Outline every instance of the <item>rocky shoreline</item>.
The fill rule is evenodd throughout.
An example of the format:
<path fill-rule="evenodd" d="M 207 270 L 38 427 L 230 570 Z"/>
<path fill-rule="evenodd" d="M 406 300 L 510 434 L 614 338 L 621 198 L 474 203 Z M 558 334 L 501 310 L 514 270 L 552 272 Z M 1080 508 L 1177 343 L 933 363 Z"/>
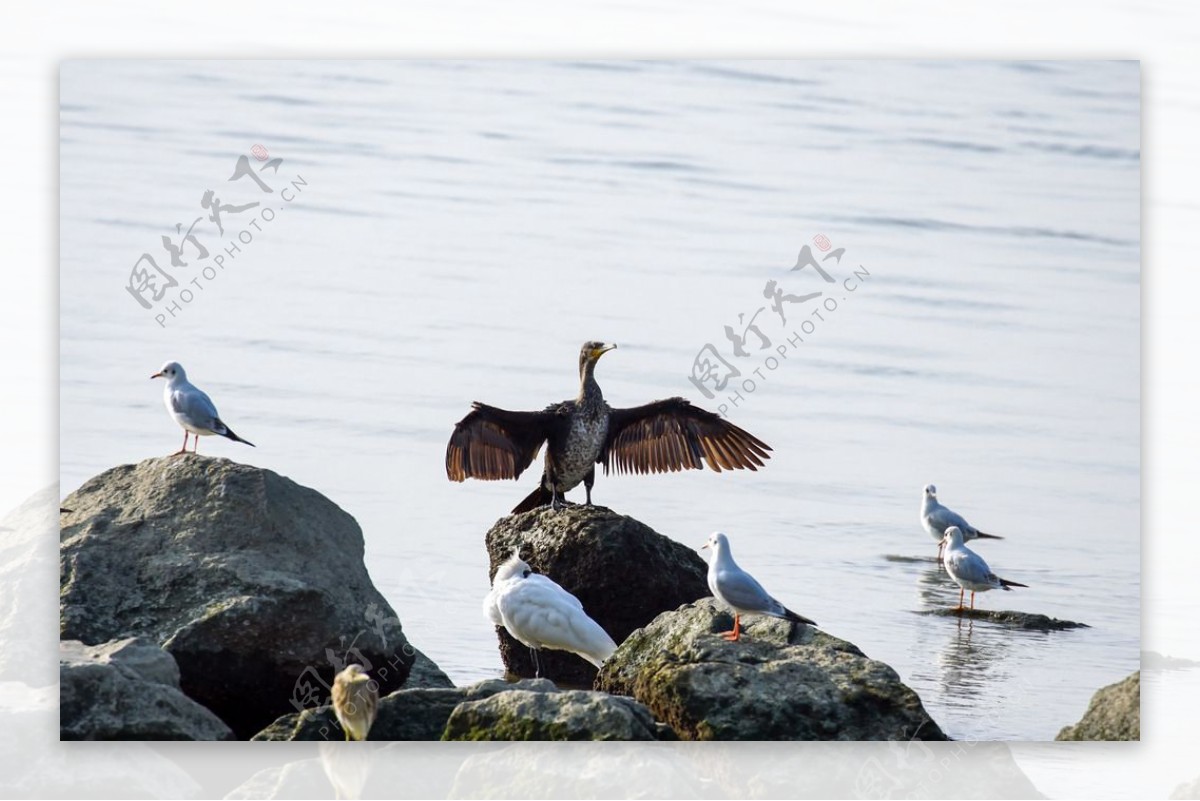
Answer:
<path fill-rule="evenodd" d="M 573 654 L 543 650 L 537 679 L 526 649 L 498 627 L 499 655 L 509 677 L 456 688 L 445 674 L 407 640 L 397 614 L 372 584 L 363 560 L 363 534 L 352 517 L 327 498 L 276 473 L 214 457 L 164 457 L 115 468 L 87 482 L 62 502 L 60 545 L 60 662 L 63 739 L 340 740 L 344 737 L 328 704 L 333 676 L 349 662 L 361 663 L 380 686 L 381 703 L 371 740 L 945 740 L 946 735 L 896 673 L 851 644 L 816 629 L 773 619 L 748 620 L 747 637 L 732 644 L 719 636 L 732 622 L 708 591 L 700 555 L 634 520 L 602 507 L 545 508 L 500 519 L 485 536 L 492 574 L 517 545 L 524 559 L 577 597 L 620 646 L 600 671 Z"/>

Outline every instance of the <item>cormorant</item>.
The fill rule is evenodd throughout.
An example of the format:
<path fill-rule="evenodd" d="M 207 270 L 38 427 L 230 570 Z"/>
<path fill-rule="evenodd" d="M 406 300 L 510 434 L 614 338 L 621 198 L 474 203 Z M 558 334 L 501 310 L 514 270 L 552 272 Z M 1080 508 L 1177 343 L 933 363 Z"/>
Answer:
<path fill-rule="evenodd" d="M 758 469 L 769 456 L 770 446 L 717 415 L 693 406 L 680 396 L 621 410 L 609 407 L 593 374 L 598 358 L 617 346 L 594 341 L 583 344 L 579 358 L 580 389 L 577 398 L 550 405 L 541 411 L 510 411 L 474 402 L 470 413 L 456 424 L 447 447 L 446 468 L 450 481 L 462 481 L 469 477 L 485 480 L 517 479 L 547 443 L 543 475 L 536 489 L 512 510 L 514 514 L 550 503 L 556 509 L 566 492 L 583 482 L 589 506 L 597 462 L 604 465 L 605 472 L 656 473 L 708 467 L 719 473 L 722 469 Z"/>

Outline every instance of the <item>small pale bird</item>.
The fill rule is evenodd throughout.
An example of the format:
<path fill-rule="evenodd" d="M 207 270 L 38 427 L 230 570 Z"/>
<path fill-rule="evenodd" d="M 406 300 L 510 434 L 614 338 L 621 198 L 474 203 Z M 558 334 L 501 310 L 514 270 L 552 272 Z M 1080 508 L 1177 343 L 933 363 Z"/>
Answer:
<path fill-rule="evenodd" d="M 195 436 L 193 454 L 197 449 L 199 436 L 220 435 L 254 447 L 253 443 L 239 437 L 220 418 L 215 406 L 207 394 L 190 383 L 183 367 L 178 362 L 170 361 L 149 378 L 165 378 L 167 383 L 164 389 L 164 404 L 174 420 L 185 430 L 182 448 L 174 455 L 185 454 L 189 433 Z"/>
<path fill-rule="evenodd" d="M 736 641 L 740 639 L 740 614 L 759 614 L 788 620 L 794 622 L 816 626 L 816 622 L 791 611 L 765 591 L 759 582 L 737 565 L 732 556 L 727 535 L 715 531 L 701 549 L 711 549 L 707 577 L 708 585 L 714 596 L 734 610 L 734 628 L 730 631 L 721 633 L 727 640 Z"/>
<path fill-rule="evenodd" d="M 531 649 L 537 671 L 537 652 L 543 648 L 568 651 L 577 655 L 599 668 L 616 650 L 616 644 L 600 625 L 586 614 L 579 600 L 547 576 L 535 573 L 519 556 L 519 548 L 514 548 L 513 555 L 496 570 L 491 589 L 483 603 L 484 615 L 495 625 L 504 627 L 512 637 Z"/>
<path fill-rule="evenodd" d="M 350 664 L 335 677 L 332 689 L 332 698 L 335 715 L 345 734 L 345 740 L 366 740 L 377 715 L 379 702 L 378 687 L 359 664 Z"/>
<path fill-rule="evenodd" d="M 940 504 L 937 498 L 937 489 L 935 485 L 929 484 L 924 487 L 920 511 L 920 520 L 923 527 L 932 538 L 939 543 L 938 554 L 938 562 L 942 561 L 943 553 L 943 538 L 948 527 L 953 526 L 958 527 L 967 541 L 978 538 L 989 539 L 1003 539 L 1003 537 L 983 532 L 972 526 L 959 514 Z"/>
<path fill-rule="evenodd" d="M 947 528 L 943 542 L 945 546 L 944 561 L 947 572 L 960 587 L 960 599 L 957 610 L 964 610 L 963 597 L 966 590 L 971 590 L 971 607 L 973 611 L 975 593 L 995 589 L 1010 591 L 1013 586 L 1027 588 L 1027 585 L 1000 578 L 993 573 L 983 558 L 965 546 L 962 532 L 956 525 Z"/>

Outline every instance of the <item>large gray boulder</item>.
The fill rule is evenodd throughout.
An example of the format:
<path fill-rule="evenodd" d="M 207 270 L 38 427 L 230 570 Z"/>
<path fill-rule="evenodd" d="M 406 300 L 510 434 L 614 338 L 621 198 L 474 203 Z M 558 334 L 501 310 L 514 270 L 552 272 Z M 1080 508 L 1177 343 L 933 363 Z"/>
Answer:
<path fill-rule="evenodd" d="M 657 616 L 650 625 L 631 634 L 599 672 L 597 689 L 633 696 L 686 740 L 946 740 L 946 736 L 926 712 L 916 693 L 901 682 L 893 668 L 865 656 L 856 646 L 812 628 L 772 618 L 754 617 L 744 621 L 742 640 L 732 643 L 717 634 L 732 628 L 733 619 L 712 597 Z"/>
<path fill-rule="evenodd" d="M 1054 739 L 1061 741 L 1101 741 L 1140 740 L 1140 670 L 1118 682 L 1100 689 L 1094 694 L 1082 719 L 1076 725 L 1064 727 Z"/>
<path fill-rule="evenodd" d="M 180 674 L 174 658 L 156 645 L 137 637 L 93 646 L 74 641 L 60 642 L 60 738 L 66 740 L 233 740 L 233 732 L 218 717 L 183 694 L 179 687 Z"/>
<path fill-rule="evenodd" d="M 522 558 L 537 572 L 548 576 L 580 600 L 586 612 L 618 643 L 636 629 L 649 623 L 657 614 L 709 595 L 706 579 L 707 566 L 696 551 L 659 534 L 641 522 L 599 506 L 570 505 L 557 511 L 547 507 L 500 519 L 486 535 L 490 581 L 501 563 L 510 557 L 514 547 L 520 546 Z M 541 676 L 572 687 L 591 687 L 597 669 L 581 658 L 568 652 L 545 650 L 540 653 Z M 509 675 L 532 677 L 536 674 L 528 650 L 498 626 L 497 630 L 502 663 Z"/>
<path fill-rule="evenodd" d="M 6 515 L 0 523 L 0 644 L 0 682 L 19 681 L 34 687 L 52 686 L 58 680 L 53 650 L 45 647 L 42 638 L 47 631 L 52 631 L 56 616 L 54 596 L 48 589 L 54 582 L 56 554 L 52 538 L 59 524 L 58 486 L 52 485 L 41 490 Z"/>
<path fill-rule="evenodd" d="M 647 708 L 632 699 L 594 691 L 574 690 L 552 689 L 513 689 L 459 704 L 449 717 L 442 740 L 507 741 L 569 741 L 588 740 L 621 741 L 677 739 L 668 727 L 656 722 Z"/>
<path fill-rule="evenodd" d="M 435 688 L 403 689 L 381 698 L 376 719 L 367 740 L 409 741 L 418 740 L 440 740 L 451 715 L 460 704 L 515 689 L 522 689 L 549 692 L 555 689 L 552 682 L 542 679 L 510 683 L 500 679 L 490 679 L 462 688 Z M 254 736 L 253 740 L 341 740 L 345 737 L 330 706 L 326 706 L 283 716 Z"/>
<path fill-rule="evenodd" d="M 204 456 L 187 455 L 157 458 L 112 469 L 90 480 L 64 500 L 60 544 L 60 637 L 94 644 L 138 635 L 164 647 L 179 664 L 182 691 L 222 718 L 240 738 L 248 738 L 281 715 L 327 702 L 333 677 L 349 660 L 365 664 L 385 694 L 403 686 L 418 653 L 408 642 L 394 612 L 373 585 L 363 562 L 363 535 L 354 519 L 326 497 L 271 471 Z"/>

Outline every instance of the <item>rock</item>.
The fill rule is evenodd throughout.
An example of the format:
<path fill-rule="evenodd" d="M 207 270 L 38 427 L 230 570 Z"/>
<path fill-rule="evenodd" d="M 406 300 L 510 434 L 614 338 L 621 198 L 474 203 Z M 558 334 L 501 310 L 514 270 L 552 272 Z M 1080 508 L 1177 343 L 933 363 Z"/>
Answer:
<path fill-rule="evenodd" d="M 402 686 L 419 654 L 407 641 L 395 613 L 372 584 L 363 561 L 363 535 L 353 518 L 324 496 L 271 471 L 204 456 L 185 455 L 152 459 L 112 469 L 90 480 L 64 500 L 60 544 L 60 630 L 62 638 L 92 644 L 134 636 L 145 637 L 167 649 L 179 664 L 182 691 L 222 718 L 240 738 L 248 738 L 281 715 L 327 702 L 333 675 L 350 659 L 363 662 L 386 694 Z"/>
<path fill-rule="evenodd" d="M 1170 799 L 1200 799 L 1200 777 L 1190 782 L 1185 782 L 1176 786 L 1168 797 Z"/>
<path fill-rule="evenodd" d="M 1159 652 L 1143 650 L 1141 654 L 1141 669 L 1149 671 L 1161 671 L 1188 670 L 1200 667 L 1200 661 L 1161 654 Z"/>
<path fill-rule="evenodd" d="M 42 641 L 45 632 L 52 632 L 56 615 L 54 597 L 49 589 L 55 582 L 55 552 L 52 538 L 59 524 L 57 484 L 39 491 L 5 516 L 0 523 L 0 641 L 0 682 L 21 682 L 34 687 L 53 686 L 58 679 L 53 650 Z"/>
<path fill-rule="evenodd" d="M 1016 629 L 1041 631 L 1045 632 L 1067 630 L 1081 628 L 1091 628 L 1087 624 L 1053 618 L 1042 614 L 1011 611 L 998 611 L 979 609 L 936 608 L 919 612 L 916 614 L 985 621 Z"/>
<path fill-rule="evenodd" d="M 75 641 L 60 642 L 60 738 L 66 740 L 233 740 L 233 732 L 215 715 L 183 694 L 179 688 L 180 674 L 174 658 L 156 645 L 137 637 L 91 646 Z"/>
<path fill-rule="evenodd" d="M 918 697 L 887 664 L 867 658 L 856 646 L 812 628 L 771 618 L 755 617 L 744 620 L 742 640 L 733 644 L 717 635 L 732 628 L 733 619 L 713 597 L 657 616 L 648 626 L 631 634 L 599 672 L 597 689 L 635 697 L 686 740 L 946 740 L 945 735 L 927 713 Z"/>
<path fill-rule="evenodd" d="M 1140 740 L 1140 670 L 1116 683 L 1100 689 L 1094 694 L 1082 719 L 1073 726 L 1065 726 L 1054 739 L 1060 741 L 1103 741 Z"/>
<path fill-rule="evenodd" d="M 632 699 L 594 691 L 574 690 L 566 691 L 555 689 L 514 689 L 459 704 L 449 717 L 442 740 L 559 741 L 595 740 L 620 741 L 676 739 L 669 728 L 656 722 L 646 707 Z"/>
<path fill-rule="evenodd" d="M 394 692 L 381 699 L 376 720 L 369 734 L 368 740 L 439 740 L 452 713 L 460 703 L 480 699 L 515 688 L 548 691 L 554 690 L 554 684 L 544 679 L 523 681 L 513 684 L 500 679 L 492 679 L 461 688 L 438 688 L 406 689 Z M 253 740 L 340 740 L 345 738 L 330 706 L 283 716 L 254 736 Z"/>
<path fill-rule="evenodd" d="M 404 689 L 439 688 L 453 688 L 454 684 L 447 674 L 443 671 L 430 659 L 420 651 L 416 651 L 415 659 L 408 676 L 403 686 Z"/>
<path fill-rule="evenodd" d="M 657 614 L 709 595 L 706 579 L 707 565 L 696 551 L 659 534 L 637 520 L 598 506 L 571 505 L 556 511 L 548 507 L 500 519 L 486 535 L 486 543 L 490 561 L 488 582 L 516 545 L 521 545 L 521 556 L 536 571 L 550 577 L 581 600 L 585 610 L 618 643 L 636 629 L 649 623 Z M 560 651 L 545 650 L 540 653 L 541 675 L 564 685 L 590 688 L 597 669 L 577 655 Z M 497 628 L 503 665 L 510 675 L 533 677 L 535 672 L 527 649 L 501 628 Z"/>

